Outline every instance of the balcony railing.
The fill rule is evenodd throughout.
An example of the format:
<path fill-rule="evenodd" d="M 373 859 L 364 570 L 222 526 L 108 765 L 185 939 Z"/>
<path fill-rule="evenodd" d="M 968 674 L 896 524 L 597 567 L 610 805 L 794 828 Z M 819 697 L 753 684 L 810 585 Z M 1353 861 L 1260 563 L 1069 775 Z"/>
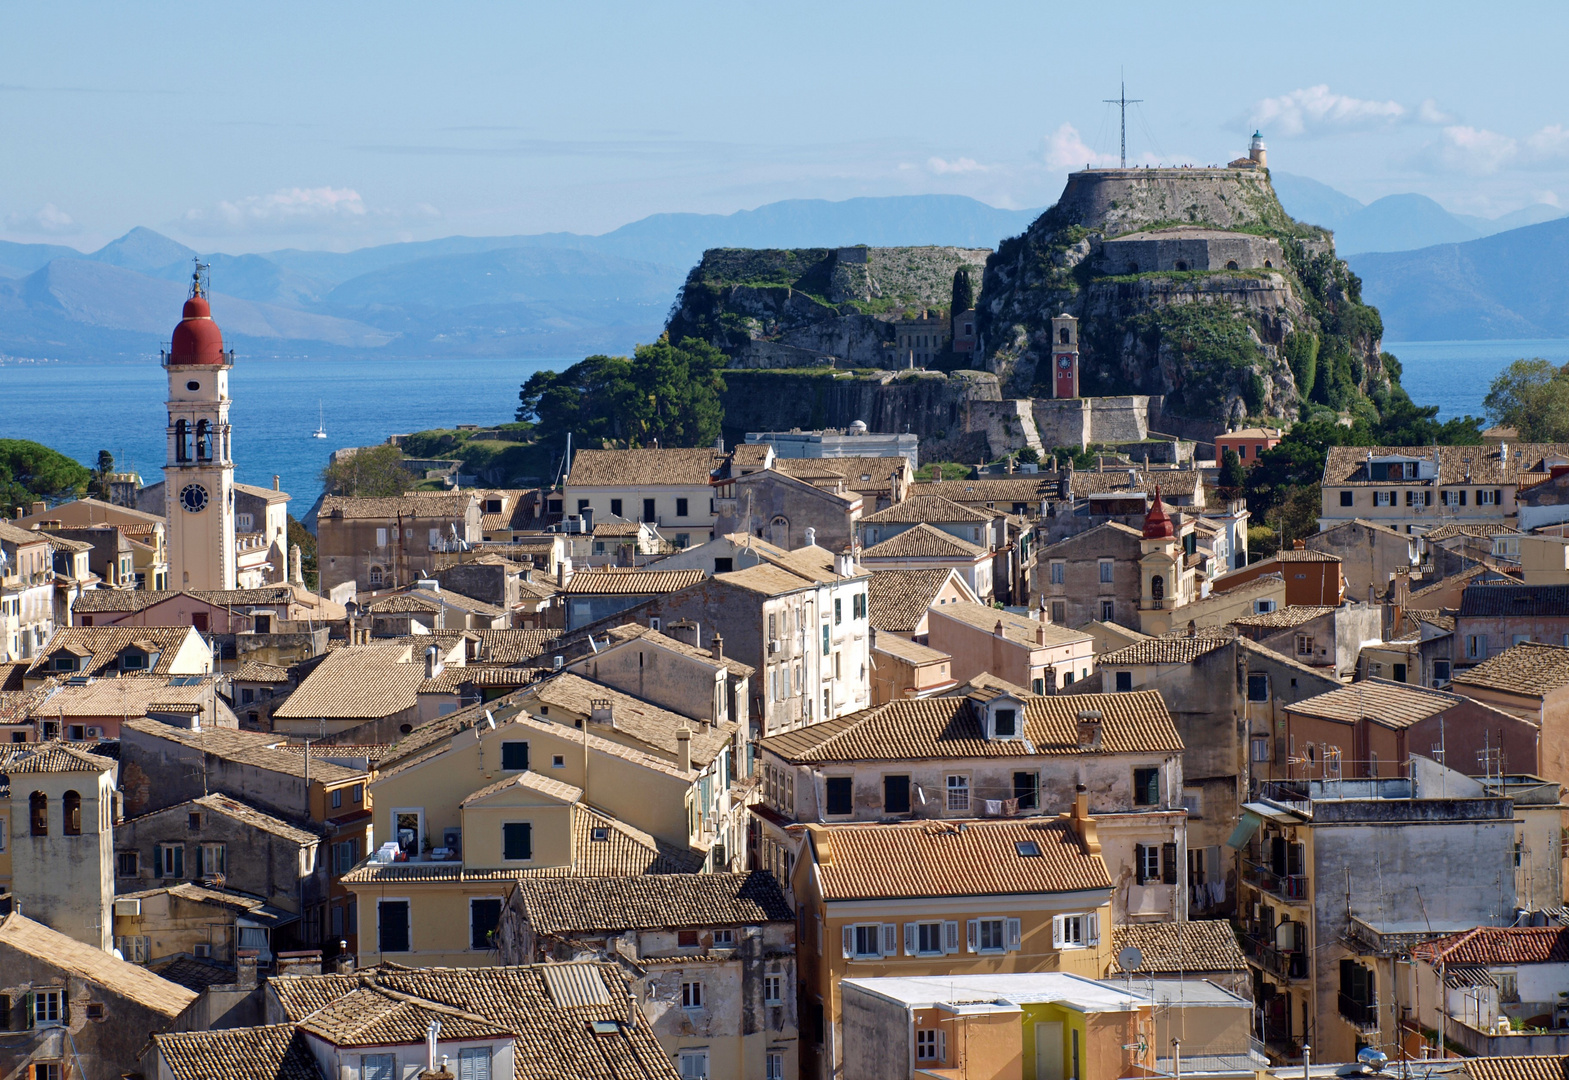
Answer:
<path fill-rule="evenodd" d="M 1340 1015 L 1362 1032 L 1376 1031 L 1379 1027 L 1379 1014 L 1377 1002 L 1361 1002 L 1343 993 L 1338 995 L 1338 1004 Z"/>
<path fill-rule="evenodd" d="M 1271 940 L 1257 935 L 1244 933 L 1242 937 L 1242 947 L 1247 961 L 1284 980 L 1304 979 L 1308 977 L 1307 955 L 1304 951 L 1283 949 L 1274 944 Z"/>
<path fill-rule="evenodd" d="M 1250 1036 L 1245 1046 L 1239 1043 L 1226 1049 L 1214 1048 L 1209 1054 L 1182 1054 L 1180 1058 L 1172 1057 L 1156 1057 L 1154 1072 L 1159 1075 L 1176 1075 L 1179 1066 L 1182 1074 L 1205 1073 L 1251 1073 L 1267 1068 L 1269 1060 L 1265 1043 Z"/>
<path fill-rule="evenodd" d="M 1243 871 L 1244 880 L 1258 888 L 1279 898 L 1293 902 L 1306 902 L 1308 878 L 1304 875 L 1277 874 L 1268 866 L 1257 862 L 1245 861 Z"/>

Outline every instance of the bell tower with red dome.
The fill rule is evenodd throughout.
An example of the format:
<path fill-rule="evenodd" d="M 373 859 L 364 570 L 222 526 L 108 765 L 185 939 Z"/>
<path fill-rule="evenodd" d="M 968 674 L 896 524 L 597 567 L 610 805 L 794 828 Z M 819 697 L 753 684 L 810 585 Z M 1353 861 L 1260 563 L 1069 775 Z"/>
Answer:
<path fill-rule="evenodd" d="M 161 360 L 169 380 L 167 444 L 165 474 L 165 514 L 169 527 L 170 588 L 200 590 L 234 589 L 238 580 L 233 508 L 233 466 L 230 437 L 228 377 L 235 355 L 225 351 L 221 332 L 211 315 L 205 264 L 197 263 L 181 319 Z"/>

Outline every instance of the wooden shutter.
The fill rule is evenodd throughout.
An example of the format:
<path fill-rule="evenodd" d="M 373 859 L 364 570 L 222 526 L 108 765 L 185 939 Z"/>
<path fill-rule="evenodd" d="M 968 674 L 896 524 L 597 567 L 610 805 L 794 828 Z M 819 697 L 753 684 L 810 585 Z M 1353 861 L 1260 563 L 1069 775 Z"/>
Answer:
<path fill-rule="evenodd" d="M 1006 923 L 1006 948 L 1010 951 L 1016 951 L 1020 949 L 1022 940 L 1022 924 L 1019 918 L 1007 918 Z"/>
<path fill-rule="evenodd" d="M 1147 877 L 1146 872 L 1146 846 L 1141 844 L 1135 844 L 1136 874 L 1136 884 L 1142 885 L 1146 884 Z"/>
<path fill-rule="evenodd" d="M 937 1054 L 940 1062 L 945 1062 L 946 1058 L 946 1034 L 945 1030 L 939 1028 L 937 1035 Z"/>
<path fill-rule="evenodd" d="M 1058 915 L 1053 917 L 1052 922 L 1053 947 L 1059 949 L 1063 947 L 1064 939 L 1064 930 L 1065 916 Z"/>
<path fill-rule="evenodd" d="M 1177 864 L 1177 845 L 1173 843 L 1164 843 L 1161 848 L 1161 876 L 1163 884 L 1176 884 L 1178 879 Z"/>
<path fill-rule="evenodd" d="M 882 941 L 881 956 L 897 956 L 897 924 L 889 923 L 882 925 L 881 937 Z"/>
<path fill-rule="evenodd" d="M 905 955 L 914 956 L 918 951 L 918 923 L 906 923 L 904 927 L 904 947 Z"/>
<path fill-rule="evenodd" d="M 954 954 L 959 952 L 959 946 L 958 925 L 957 921 L 946 921 L 943 925 L 943 940 L 945 953 Z"/>
<path fill-rule="evenodd" d="M 979 935 L 979 920 L 967 920 L 967 951 L 972 953 L 978 951 Z"/>
<path fill-rule="evenodd" d="M 845 958 L 849 958 L 853 956 L 855 951 L 855 927 L 852 925 L 847 925 L 842 928 L 842 950 Z"/>
<path fill-rule="evenodd" d="M 1099 941 L 1099 917 L 1098 912 L 1089 912 L 1085 918 L 1085 945 L 1097 945 Z"/>

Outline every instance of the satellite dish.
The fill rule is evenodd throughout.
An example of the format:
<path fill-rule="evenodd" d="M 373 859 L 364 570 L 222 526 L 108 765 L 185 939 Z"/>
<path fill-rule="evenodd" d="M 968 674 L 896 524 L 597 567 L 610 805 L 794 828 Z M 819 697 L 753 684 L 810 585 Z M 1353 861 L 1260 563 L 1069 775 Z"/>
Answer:
<path fill-rule="evenodd" d="M 487 709 L 485 712 L 485 718 L 491 730 L 496 730 L 496 723 L 493 715 L 491 711 Z"/>
<path fill-rule="evenodd" d="M 1142 964 L 1143 958 L 1142 953 L 1136 946 L 1127 946 L 1118 952 L 1116 959 L 1119 969 L 1125 972 L 1131 972 L 1139 968 Z"/>

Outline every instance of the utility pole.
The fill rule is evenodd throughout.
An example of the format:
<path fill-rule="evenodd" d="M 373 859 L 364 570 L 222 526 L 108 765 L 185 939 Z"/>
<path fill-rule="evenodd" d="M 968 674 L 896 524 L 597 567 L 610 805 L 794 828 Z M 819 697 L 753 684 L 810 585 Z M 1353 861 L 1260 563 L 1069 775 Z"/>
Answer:
<path fill-rule="evenodd" d="M 1131 104 L 1141 103 L 1143 99 L 1127 99 L 1125 93 L 1125 80 L 1121 84 L 1120 95 L 1118 99 L 1102 99 L 1106 103 L 1119 104 L 1121 119 L 1120 166 L 1123 170 L 1127 168 L 1126 157 L 1126 105 Z"/>

